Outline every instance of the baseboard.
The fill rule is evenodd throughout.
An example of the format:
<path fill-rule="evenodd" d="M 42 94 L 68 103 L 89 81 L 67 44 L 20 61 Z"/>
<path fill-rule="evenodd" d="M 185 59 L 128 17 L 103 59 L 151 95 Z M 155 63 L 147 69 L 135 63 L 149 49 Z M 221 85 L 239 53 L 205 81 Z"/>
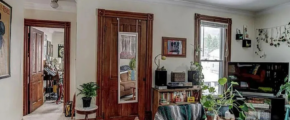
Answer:
<path fill-rule="evenodd" d="M 89 120 L 98 120 L 95 118 L 89 118 Z M 86 120 L 84 119 L 75 119 L 78 120 Z"/>

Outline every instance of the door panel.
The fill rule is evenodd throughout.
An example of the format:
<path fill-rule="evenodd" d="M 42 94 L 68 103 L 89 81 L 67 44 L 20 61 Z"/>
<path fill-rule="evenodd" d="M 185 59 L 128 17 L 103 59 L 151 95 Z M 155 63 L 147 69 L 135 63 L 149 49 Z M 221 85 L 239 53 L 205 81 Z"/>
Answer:
<path fill-rule="evenodd" d="M 44 34 L 43 32 L 33 28 L 31 28 L 30 31 L 30 43 L 29 52 L 30 50 L 29 59 L 30 63 L 29 88 L 29 100 L 30 108 L 29 112 L 31 113 L 43 104 L 43 75 L 42 54 L 43 42 Z"/>
<path fill-rule="evenodd" d="M 118 45 L 118 22 L 117 18 L 111 17 L 106 17 L 103 23 L 105 26 L 104 38 L 103 49 L 104 52 L 102 58 L 103 63 L 101 68 L 102 68 L 101 92 L 102 96 L 102 110 L 104 113 L 104 120 L 134 120 L 135 117 L 144 118 L 145 108 L 144 101 L 141 96 L 145 96 L 145 83 L 143 80 L 145 77 L 146 55 L 147 23 L 147 21 L 143 21 L 134 19 L 122 18 L 119 19 L 119 32 L 138 32 L 139 39 L 138 40 L 138 80 L 138 103 L 134 103 L 118 104 Z M 138 28 L 137 26 L 138 23 Z"/>

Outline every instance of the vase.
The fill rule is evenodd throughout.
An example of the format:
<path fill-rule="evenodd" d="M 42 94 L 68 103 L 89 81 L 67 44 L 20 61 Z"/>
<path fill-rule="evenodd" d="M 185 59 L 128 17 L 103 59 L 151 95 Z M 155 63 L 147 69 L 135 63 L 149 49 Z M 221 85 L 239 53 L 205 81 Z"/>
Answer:
<path fill-rule="evenodd" d="M 91 101 L 92 98 L 90 97 L 82 97 L 83 102 L 83 106 L 84 108 L 89 107 L 90 107 Z"/>
<path fill-rule="evenodd" d="M 219 116 L 223 118 L 225 117 L 225 112 L 229 110 L 229 106 L 221 106 L 219 110 Z"/>

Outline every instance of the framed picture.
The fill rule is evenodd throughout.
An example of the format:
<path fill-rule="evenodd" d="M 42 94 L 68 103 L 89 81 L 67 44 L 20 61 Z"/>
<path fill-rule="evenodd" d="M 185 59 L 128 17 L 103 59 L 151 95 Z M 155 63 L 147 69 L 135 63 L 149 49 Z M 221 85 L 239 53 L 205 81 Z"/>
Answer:
<path fill-rule="evenodd" d="M 163 37 L 162 40 L 162 54 L 163 56 L 172 57 L 186 57 L 186 38 L 177 38 L 167 37 Z"/>
<path fill-rule="evenodd" d="M 64 56 L 64 45 L 62 44 L 58 44 L 58 56 L 59 58 L 63 58 Z"/>
<path fill-rule="evenodd" d="M 43 47 L 43 58 L 45 58 L 46 60 L 47 52 L 47 43 L 48 39 L 47 41 L 47 35 L 45 35 L 44 43 L 42 44 L 44 44 Z"/>
<path fill-rule="evenodd" d="M 11 56 L 10 57 L 11 49 L 11 30 L 12 12 L 12 7 L 3 1 L 0 1 L 0 79 L 6 78 L 11 76 L 10 64 L 10 60 Z"/>
<path fill-rule="evenodd" d="M 138 39 L 138 34 L 137 36 L 135 32 L 130 33 L 132 32 L 120 32 L 119 35 L 119 40 L 121 44 L 120 49 L 121 47 L 120 59 L 132 59 L 136 57 L 137 50 L 136 46 Z"/>
<path fill-rule="evenodd" d="M 244 39 L 249 39 L 249 36 L 247 26 L 243 26 L 243 29 Z"/>

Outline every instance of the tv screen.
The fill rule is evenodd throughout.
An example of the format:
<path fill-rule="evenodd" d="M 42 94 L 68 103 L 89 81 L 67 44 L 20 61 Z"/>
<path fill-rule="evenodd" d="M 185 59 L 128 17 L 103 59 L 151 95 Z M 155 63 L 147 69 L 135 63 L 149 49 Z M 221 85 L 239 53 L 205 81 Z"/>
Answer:
<path fill-rule="evenodd" d="M 281 85 L 285 83 L 284 79 L 286 78 L 289 72 L 289 63 L 263 63 L 237 62 L 230 62 L 228 65 L 228 78 L 230 81 L 234 81 L 239 83 L 239 85 L 234 86 L 234 89 L 237 89 L 238 91 L 245 92 L 255 92 L 268 93 L 272 93 L 275 95 L 279 90 Z"/>

